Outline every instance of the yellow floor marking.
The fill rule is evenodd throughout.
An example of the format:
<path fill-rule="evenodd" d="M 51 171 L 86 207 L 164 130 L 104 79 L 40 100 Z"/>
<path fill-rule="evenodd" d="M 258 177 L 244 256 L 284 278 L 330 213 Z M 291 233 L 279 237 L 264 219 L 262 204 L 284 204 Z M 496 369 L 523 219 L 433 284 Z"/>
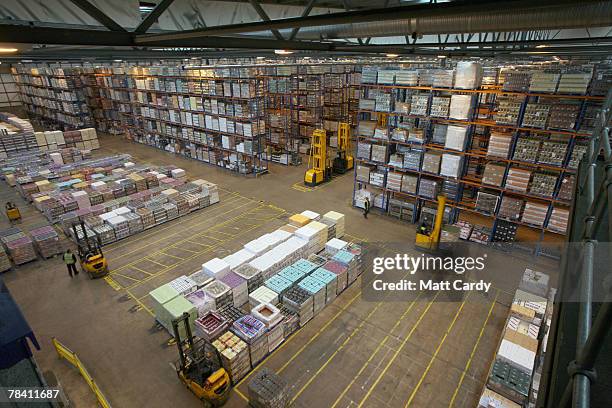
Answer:
<path fill-rule="evenodd" d="M 179 259 L 177 260 L 181 260 L 185 259 L 171 254 L 169 254 L 166 252 L 164 252 L 168 249 L 164 249 L 166 250 L 161 251 L 161 254 L 165 255 L 163 256 L 168 256 L 172 258 Z"/>
<path fill-rule="evenodd" d="M 117 282 L 112 279 L 112 277 L 107 275 L 107 276 L 104 277 L 104 281 L 116 291 L 118 291 L 122 289 L 122 288 Z"/>
<path fill-rule="evenodd" d="M 360 289 L 357 294 L 330 319 L 308 342 L 301 347 L 281 369 L 277 372 L 279 373 L 292 361 L 313 341 L 345 310 L 358 298 L 361 293 Z M 272 357 L 283 348 L 296 336 L 292 335 L 300 331 L 298 330 L 291 335 L 290 338 L 285 341 L 276 349 L 257 365 L 257 367 L 263 367 L 265 362 Z M 245 381 L 255 372 L 257 368 L 253 368 L 244 378 L 237 383 L 235 387 L 236 389 Z"/>
<path fill-rule="evenodd" d="M 168 266 L 146 257 L 138 261 L 146 261 L 151 262 L 158 265 L 164 267 L 162 268 L 166 268 Z"/>
<path fill-rule="evenodd" d="M 364 397 L 358 405 L 360 408 L 369 397 L 374 389 L 376 387 L 391 365 L 395 360 L 418 326 L 430 308 L 437 298 L 440 293 L 441 292 L 437 292 L 434 298 L 429 302 L 424 310 L 420 315 L 417 321 L 408 334 L 404 339 L 392 357 L 378 376 L 375 381 L 370 387 Z"/>
<path fill-rule="evenodd" d="M 425 370 L 411 394 L 405 406 L 408 407 L 412 402 L 415 396 L 432 366 L 447 337 L 454 326 L 460 314 L 464 307 L 467 300 L 472 292 L 468 292 L 468 293 L 455 314 L 453 319 L 447 328 L 442 338 L 430 360 Z"/>
<path fill-rule="evenodd" d="M 133 295 L 129 289 L 126 289 L 126 293 L 143 309 L 149 313 L 152 317 L 155 317 L 155 315 L 153 311 L 149 308 L 134 295 Z"/>
<path fill-rule="evenodd" d="M 247 402 L 250 400 L 236 387 L 234 387 L 234 391 L 245 401 Z"/>
<path fill-rule="evenodd" d="M 353 378 L 350 383 L 346 386 L 342 392 L 335 401 L 331 408 L 335 408 L 337 405 L 359 377 L 385 344 L 390 337 L 392 333 L 399 325 L 405 318 L 409 313 L 420 297 L 421 293 L 420 292 L 415 300 L 413 300 L 400 318 L 391 329 L 385 337 L 379 344 L 364 364 Z"/>
<path fill-rule="evenodd" d="M 449 408 L 453 406 L 455 400 L 466 375 L 471 365 L 472 360 L 483 335 L 485 329 L 491 316 L 499 294 L 499 291 L 497 291 L 494 299 L 490 307 L 486 318 L 480 330 L 479 335 L 476 342 L 473 347 L 468 360 L 461 375 L 460 380 L 454 392 L 451 400 L 449 404 Z"/>
<path fill-rule="evenodd" d="M 168 239 L 170 237 L 180 234 L 184 234 L 186 230 L 182 230 L 170 235 L 166 235 L 161 238 L 151 242 L 143 244 L 138 246 L 132 250 L 122 254 L 118 255 L 115 259 L 119 259 L 132 254 L 152 245 Z M 234 207 L 229 210 L 211 217 L 206 217 L 205 219 L 190 226 L 188 229 L 198 227 L 206 223 L 210 222 L 211 218 L 216 218 L 222 216 L 238 209 L 246 206 L 253 203 L 248 202 L 247 203 Z M 106 249 L 105 252 L 109 252 L 116 248 L 111 247 L 108 251 Z M 159 232 L 158 227 L 154 227 L 155 233 Z M 213 226 L 208 229 L 215 227 Z M 178 241 L 183 242 L 184 240 Z"/>
<path fill-rule="evenodd" d="M 168 229 L 182 224 L 189 221 L 194 221 L 190 219 L 184 219 L 187 217 L 181 217 L 181 220 L 175 223 L 161 227 L 158 226 L 149 230 L 152 233 L 142 233 L 137 235 L 140 240 L 145 239 L 151 236 L 159 234 L 159 233 Z M 117 245 L 110 244 L 104 252 L 111 252 L 124 247 L 130 245 L 130 241 L 127 241 Z M 147 244 L 147 245 L 152 245 L 173 236 L 184 233 L 184 230 L 168 235 L 165 235 L 164 237 Z M 213 207 L 216 209 L 227 207 L 230 204 L 235 202 L 239 200 L 234 200 L 232 201 L 222 201 L 220 206 Z M 124 254 L 118 255 L 118 258 L 130 254 L 128 253 Z M 191 228 L 200 224 L 201 222 L 194 224 L 189 228 Z M 207 220 L 211 220 L 208 217 Z"/>
<path fill-rule="evenodd" d="M 114 273 L 111 275 L 116 275 L 127 279 L 138 282 L 141 282 L 141 280 L 128 276 L 118 273 Z"/>
<path fill-rule="evenodd" d="M 332 354 L 298 391 L 293 397 L 290 402 L 291 405 L 312 382 L 320 373 L 331 361 L 348 343 L 353 337 L 356 334 L 360 331 L 366 322 L 379 308 L 384 302 L 378 302 L 377 304 L 360 323 L 343 342 Z"/>
<path fill-rule="evenodd" d="M 142 269 L 138 267 L 134 266 L 130 267 L 145 274 L 150 276 L 153 275 L 153 274 Z"/>

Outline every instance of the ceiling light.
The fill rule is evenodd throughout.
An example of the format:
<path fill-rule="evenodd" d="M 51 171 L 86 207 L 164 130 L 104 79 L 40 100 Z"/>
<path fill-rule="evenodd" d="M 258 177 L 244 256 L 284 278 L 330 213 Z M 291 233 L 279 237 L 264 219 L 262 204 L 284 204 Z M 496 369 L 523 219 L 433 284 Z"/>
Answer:
<path fill-rule="evenodd" d="M 387 56 L 385 57 L 390 58 L 396 58 L 400 55 L 399 54 L 389 53 L 385 55 Z"/>
<path fill-rule="evenodd" d="M 0 48 L 0 53 L 11 53 L 16 52 L 19 50 L 16 48 Z"/>
<path fill-rule="evenodd" d="M 288 55 L 293 54 L 293 51 L 286 50 L 280 49 L 276 49 L 278 50 L 274 50 L 275 54 L 280 55 Z"/>
<path fill-rule="evenodd" d="M 443 59 L 447 57 L 444 55 L 439 55 L 438 54 L 437 58 Z"/>
<path fill-rule="evenodd" d="M 302 58 L 304 59 L 311 59 L 311 57 L 306 56 L 304 57 Z"/>
<path fill-rule="evenodd" d="M 538 45 L 534 48 L 544 48 L 548 47 L 548 45 L 541 44 L 539 45 Z"/>
<path fill-rule="evenodd" d="M 265 59 L 267 57 L 262 56 L 258 56 L 257 58 L 256 56 L 256 59 L 261 60 Z"/>
<path fill-rule="evenodd" d="M 122 62 L 122 60 L 120 59 L 115 59 L 112 61 L 117 62 Z"/>

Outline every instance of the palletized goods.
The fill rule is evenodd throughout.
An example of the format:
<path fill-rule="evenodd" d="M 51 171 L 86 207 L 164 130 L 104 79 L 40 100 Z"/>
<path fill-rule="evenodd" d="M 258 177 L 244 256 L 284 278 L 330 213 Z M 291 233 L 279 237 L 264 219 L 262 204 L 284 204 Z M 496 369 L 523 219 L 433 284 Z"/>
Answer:
<path fill-rule="evenodd" d="M 232 292 L 230 287 L 221 281 L 215 280 L 204 287 L 204 291 L 215 301 L 215 308 L 218 309 L 224 306 L 229 304 L 233 304 L 232 296 Z"/>
<path fill-rule="evenodd" d="M 30 234 L 38 251 L 43 258 L 48 258 L 54 255 L 62 253 L 63 249 L 57 232 L 50 226 L 45 226 L 30 231 Z"/>
<path fill-rule="evenodd" d="M 248 285 L 247 280 L 231 271 L 219 279 L 220 281 L 224 283 L 229 287 L 230 287 L 232 292 L 233 306 L 238 307 L 242 306 L 248 302 Z"/>
<path fill-rule="evenodd" d="M 262 273 L 260 271 L 248 264 L 243 264 L 234 270 L 235 273 L 243 278 L 247 281 L 248 289 L 249 294 L 254 291 L 263 284 L 264 279 Z"/>
<path fill-rule="evenodd" d="M 246 315 L 232 323 L 231 330 L 249 345 L 249 349 L 251 361 L 251 365 L 253 366 L 263 359 L 268 352 L 267 331 L 265 324 L 259 320 L 250 315 Z"/>
<path fill-rule="evenodd" d="M 235 385 L 250 371 L 251 367 L 248 345 L 240 338 L 230 331 L 226 331 L 211 343 L 220 353 L 223 366 L 230 376 L 232 383 Z"/>
<path fill-rule="evenodd" d="M 195 335 L 211 342 L 225 331 L 226 331 L 229 325 L 226 319 L 219 314 L 213 311 L 209 311 L 196 319 L 194 323 L 195 331 Z"/>
<path fill-rule="evenodd" d="M 314 315 L 313 302 L 313 297 L 309 292 L 295 285 L 282 295 L 282 303 L 291 310 L 295 312 L 299 317 L 300 327 L 304 326 Z"/>
<path fill-rule="evenodd" d="M 288 406 L 289 402 L 288 386 L 287 382 L 270 370 L 264 368 L 256 373 L 250 381 L 248 386 L 249 394 L 249 403 L 255 408 L 283 408 Z"/>
<path fill-rule="evenodd" d="M 249 303 L 252 308 L 262 303 L 269 303 L 274 304 L 278 303 L 279 299 L 279 294 L 271 289 L 265 286 L 260 286 L 249 294 Z"/>

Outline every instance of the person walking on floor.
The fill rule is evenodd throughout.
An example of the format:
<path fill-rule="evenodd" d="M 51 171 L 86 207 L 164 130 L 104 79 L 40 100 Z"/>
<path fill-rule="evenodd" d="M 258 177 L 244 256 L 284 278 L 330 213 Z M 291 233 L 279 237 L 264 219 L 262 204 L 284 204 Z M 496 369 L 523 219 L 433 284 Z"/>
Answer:
<path fill-rule="evenodd" d="M 364 203 L 364 212 L 363 214 L 365 219 L 367 219 L 368 214 L 370 210 L 370 201 L 368 197 L 366 197 Z"/>
<path fill-rule="evenodd" d="M 63 259 L 67 267 L 70 277 L 72 278 L 74 273 L 74 275 L 78 275 L 79 273 L 76 267 L 76 263 L 77 261 L 76 256 L 72 253 L 70 249 L 67 249 L 63 256 Z"/>

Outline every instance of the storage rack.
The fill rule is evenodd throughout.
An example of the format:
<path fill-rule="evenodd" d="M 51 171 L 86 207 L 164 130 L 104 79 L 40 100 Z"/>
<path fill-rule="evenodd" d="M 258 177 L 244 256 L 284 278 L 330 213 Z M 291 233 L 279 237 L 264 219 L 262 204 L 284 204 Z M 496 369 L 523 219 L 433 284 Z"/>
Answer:
<path fill-rule="evenodd" d="M 93 126 L 92 116 L 87 103 L 85 85 L 81 79 L 82 72 L 81 68 L 74 67 L 66 68 L 53 68 L 43 67 L 39 68 L 13 67 L 12 71 L 17 83 L 25 110 L 32 119 L 43 127 L 56 129 L 67 130 Z"/>
<path fill-rule="evenodd" d="M 267 172 L 267 164 L 261 159 L 265 143 L 264 103 L 263 80 L 256 68 L 237 67 L 187 68 L 161 66 L 148 68 L 134 67 L 127 72 L 127 88 L 131 110 L 123 113 L 127 137 L 131 140 L 202 161 L 245 175 L 258 175 Z"/>
<path fill-rule="evenodd" d="M 119 102 L 112 97 L 114 92 L 114 87 L 113 68 L 107 67 L 101 68 L 84 68 L 83 79 L 86 86 L 87 101 L 93 116 L 97 130 L 115 135 L 124 134 L 124 128 L 121 123 Z"/>
<path fill-rule="evenodd" d="M 565 235 L 564 229 L 550 220 L 561 213 L 568 214 L 571 204 L 571 189 L 562 191 L 562 185 L 574 176 L 583 147 L 591 136 L 590 116 L 594 117 L 602 100 L 601 96 L 556 93 L 556 87 L 551 93 L 506 91 L 499 86 L 486 85 L 477 89 L 456 89 L 425 84 L 406 85 L 387 82 L 364 72 L 361 90 L 363 99 L 373 98 L 376 94 L 389 95 L 395 105 L 387 109 L 377 109 L 374 101 L 369 106 L 361 100 L 357 141 L 364 145 L 358 145 L 353 197 L 353 205 L 362 206 L 364 188 L 374 194 L 373 206 L 381 211 L 411 222 L 423 217 L 423 209 L 435 206 L 436 194 L 441 191 L 447 195 L 447 222 L 456 221 L 461 211 L 492 219 L 491 240 L 499 223 L 507 218 L 500 214 L 501 203 L 505 197 L 519 199 L 520 205 L 517 218 L 509 220 L 519 226 L 538 232 L 541 241 L 546 233 Z M 568 101 L 577 105 L 576 119 L 567 130 L 550 127 L 536 128 L 525 126 L 524 122 L 528 104 L 547 102 L 562 104 Z M 532 190 L 533 174 L 530 174 L 528 191 L 515 191 L 506 186 L 511 169 L 527 169 L 533 173 L 550 173 L 556 178 L 550 195 L 544 196 Z M 452 119 L 444 115 L 436 115 L 432 109 L 434 98 L 456 95 L 471 96 L 472 104 L 468 118 Z M 560 142 L 566 151 L 550 165 L 550 154 L 545 154 L 533 160 L 521 158 L 517 152 L 520 146 L 519 139 L 531 138 L 537 141 L 537 149 L 542 152 L 543 142 L 550 146 Z M 457 125 L 467 127 L 462 149 L 450 148 L 435 140 L 434 130 L 437 125 Z M 440 170 L 427 171 L 431 161 L 427 153 L 458 156 L 461 163 L 456 177 L 440 174 Z M 504 97 L 518 98 L 518 110 L 515 123 L 507 124 L 495 120 Z M 500 157 L 491 156 L 488 149 L 492 133 L 505 132 L 509 138 L 509 150 Z M 411 169 L 394 164 L 392 155 L 401 150 L 422 152 L 418 165 Z M 483 172 L 486 164 L 499 164 L 501 172 L 499 185 L 483 183 Z M 540 222 L 534 223 L 523 220 L 521 214 L 526 203 L 545 210 Z M 408 137 L 405 141 L 392 137 L 394 131 L 405 126 L 411 129 L 422 129 L 422 140 Z M 418 113 L 400 102 L 406 101 L 407 95 L 422 95 L 424 109 Z M 396 173 L 408 175 L 414 184 L 414 190 L 408 193 L 397 186 Z M 484 211 L 477 202 L 479 194 L 488 193 L 497 198 L 489 211 Z M 419 190 L 423 179 L 436 182 L 435 194 L 424 194 Z M 419 82 L 422 74 L 431 74 L 431 70 L 418 70 Z M 377 152 L 377 160 L 372 160 L 372 148 Z M 372 124 L 377 122 L 375 134 Z"/>

